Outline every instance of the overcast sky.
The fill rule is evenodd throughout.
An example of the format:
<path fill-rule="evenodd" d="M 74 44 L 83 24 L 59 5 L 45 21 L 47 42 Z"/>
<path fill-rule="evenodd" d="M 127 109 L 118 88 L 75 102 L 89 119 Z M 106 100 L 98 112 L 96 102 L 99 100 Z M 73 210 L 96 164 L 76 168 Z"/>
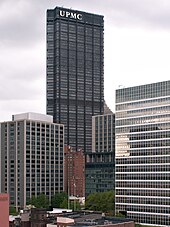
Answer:
<path fill-rule="evenodd" d="M 46 113 L 46 16 L 46 10 L 58 6 L 80 10 L 103 15 L 105 23 L 104 40 L 105 57 L 104 61 L 105 69 L 104 75 L 105 85 L 105 99 L 109 107 L 114 111 L 114 97 L 115 91 L 120 85 L 125 87 L 161 81 L 170 79 L 170 0 L 14 0 L 0 0 L 0 121 L 11 120 L 11 115 L 16 113 L 31 112 Z"/>

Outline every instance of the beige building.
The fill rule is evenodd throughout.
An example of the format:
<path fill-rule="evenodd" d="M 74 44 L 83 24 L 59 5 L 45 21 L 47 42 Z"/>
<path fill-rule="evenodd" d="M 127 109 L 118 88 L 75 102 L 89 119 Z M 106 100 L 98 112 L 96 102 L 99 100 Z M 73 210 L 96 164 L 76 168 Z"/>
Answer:
<path fill-rule="evenodd" d="M 33 113 L 26 113 L 24 114 L 14 115 L 12 121 L 4 122 L 0 124 L 0 153 L 1 157 L 0 168 L 1 191 L 10 194 L 10 205 L 14 206 L 17 208 L 21 207 L 24 208 L 27 202 L 32 196 L 36 196 L 42 193 L 48 196 L 50 198 L 57 192 L 63 191 L 63 165 L 64 143 L 64 126 L 60 124 L 54 124 L 52 116 Z"/>

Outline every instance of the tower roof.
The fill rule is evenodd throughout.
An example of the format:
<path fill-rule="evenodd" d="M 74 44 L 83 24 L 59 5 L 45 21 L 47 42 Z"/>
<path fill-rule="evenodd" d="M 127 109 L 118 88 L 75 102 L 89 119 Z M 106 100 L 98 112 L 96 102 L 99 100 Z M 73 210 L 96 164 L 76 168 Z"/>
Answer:
<path fill-rule="evenodd" d="M 104 114 L 113 114 L 113 113 L 109 107 L 107 105 L 105 100 L 104 103 Z"/>

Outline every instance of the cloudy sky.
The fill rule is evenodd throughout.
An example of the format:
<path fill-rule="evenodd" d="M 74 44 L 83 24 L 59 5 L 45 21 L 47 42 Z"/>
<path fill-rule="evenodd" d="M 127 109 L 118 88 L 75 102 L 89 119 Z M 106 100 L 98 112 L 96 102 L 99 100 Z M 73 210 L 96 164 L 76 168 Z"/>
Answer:
<path fill-rule="evenodd" d="M 114 99 L 115 89 L 121 86 L 131 86 L 161 81 L 170 79 L 170 0 L 14 0 L 0 0 L 0 121 L 10 120 L 12 114 L 27 112 L 33 112 L 46 113 L 46 37 L 46 9 L 60 6 L 104 15 L 105 25 L 105 43 L 105 59 L 104 63 L 105 67 L 105 99 L 110 108 L 114 111 Z"/>

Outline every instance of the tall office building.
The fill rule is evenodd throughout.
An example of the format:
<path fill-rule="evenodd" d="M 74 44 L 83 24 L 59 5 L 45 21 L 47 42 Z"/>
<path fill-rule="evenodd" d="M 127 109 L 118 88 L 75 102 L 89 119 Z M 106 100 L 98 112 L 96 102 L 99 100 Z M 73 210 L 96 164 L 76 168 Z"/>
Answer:
<path fill-rule="evenodd" d="M 104 102 L 104 90 L 103 67 L 103 35 L 104 25 L 103 16 L 97 15 L 75 10 L 57 7 L 54 9 L 47 10 L 47 114 L 54 116 L 54 122 L 61 123 L 65 125 L 65 144 L 70 146 L 75 150 L 81 149 L 85 151 L 91 151 L 91 138 L 92 124 L 91 120 L 93 115 L 103 114 Z"/>
<path fill-rule="evenodd" d="M 86 153 L 86 196 L 92 193 L 97 192 L 104 192 L 110 190 L 114 190 L 115 188 L 115 115 L 107 108 L 105 108 L 105 114 L 103 115 L 93 116 L 92 119 L 92 151 Z"/>
<path fill-rule="evenodd" d="M 120 89 L 116 90 L 116 207 L 117 211 L 121 211 L 127 214 L 128 217 L 133 219 L 140 223 L 144 224 L 168 226 L 170 223 L 170 167 L 170 81 L 156 83 Z"/>
<path fill-rule="evenodd" d="M 56 193 L 62 191 L 64 186 L 63 173 L 64 137 L 64 126 L 60 124 L 54 124 L 52 117 L 53 116 L 31 113 L 14 115 L 12 121 L 0 123 L 0 170 L 1 192 L 7 192 L 10 196 L 10 205 L 18 208 L 25 207 L 26 203 L 32 196 L 36 196 L 43 192 L 50 199 Z"/>

